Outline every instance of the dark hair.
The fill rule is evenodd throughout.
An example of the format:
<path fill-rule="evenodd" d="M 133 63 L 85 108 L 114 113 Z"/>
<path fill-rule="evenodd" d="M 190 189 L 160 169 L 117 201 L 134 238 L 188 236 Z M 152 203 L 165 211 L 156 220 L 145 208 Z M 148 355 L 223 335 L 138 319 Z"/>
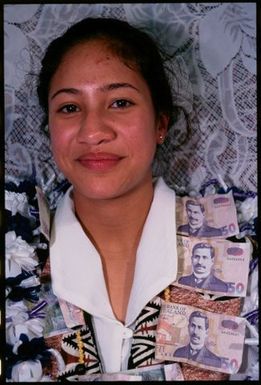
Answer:
<path fill-rule="evenodd" d="M 206 249 L 210 250 L 211 256 L 212 260 L 213 259 L 215 254 L 214 247 L 207 243 L 204 243 L 203 242 L 195 244 L 192 250 L 192 256 L 193 256 L 196 250 L 199 249 Z"/>
<path fill-rule="evenodd" d="M 204 205 L 196 201 L 190 200 L 191 199 L 187 200 L 185 204 L 187 210 L 188 206 L 189 205 L 199 206 L 203 214 L 205 211 Z"/>
<path fill-rule="evenodd" d="M 163 65 L 164 59 L 161 52 L 152 38 L 146 33 L 128 24 L 127 22 L 116 19 L 108 18 L 86 18 L 72 26 L 61 36 L 52 41 L 48 47 L 42 62 L 42 67 L 39 76 L 37 90 L 40 104 L 46 114 L 48 113 L 48 94 L 51 80 L 61 62 L 63 57 L 71 48 L 80 43 L 95 39 L 101 39 L 105 41 L 109 48 L 119 56 L 129 67 L 138 69 L 146 82 L 150 90 L 155 111 L 157 116 L 161 113 L 165 113 L 170 118 L 169 127 L 172 123 L 173 117 L 173 105 L 171 88 Z"/>
<path fill-rule="evenodd" d="M 199 311 L 195 311 L 191 313 L 189 319 L 189 324 L 191 323 L 193 318 L 197 317 L 199 318 L 203 318 L 205 321 L 205 328 L 208 329 L 209 327 L 209 321 L 207 315 L 203 312 Z"/>

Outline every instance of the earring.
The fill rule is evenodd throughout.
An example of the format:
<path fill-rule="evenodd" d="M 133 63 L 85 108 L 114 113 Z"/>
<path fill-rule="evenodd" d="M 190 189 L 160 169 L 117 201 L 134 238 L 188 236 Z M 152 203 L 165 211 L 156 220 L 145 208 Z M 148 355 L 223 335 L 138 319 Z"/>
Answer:
<path fill-rule="evenodd" d="M 159 137 L 160 143 L 161 144 L 163 144 L 164 140 L 164 138 L 162 134 L 161 133 Z"/>

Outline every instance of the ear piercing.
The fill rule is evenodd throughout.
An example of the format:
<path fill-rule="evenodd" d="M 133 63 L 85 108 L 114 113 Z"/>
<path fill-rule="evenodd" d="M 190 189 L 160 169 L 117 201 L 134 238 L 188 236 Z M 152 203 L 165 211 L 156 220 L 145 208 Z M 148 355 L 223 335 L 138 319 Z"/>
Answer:
<path fill-rule="evenodd" d="M 164 141 L 164 138 L 162 134 L 161 133 L 159 137 L 160 143 L 161 145 Z"/>

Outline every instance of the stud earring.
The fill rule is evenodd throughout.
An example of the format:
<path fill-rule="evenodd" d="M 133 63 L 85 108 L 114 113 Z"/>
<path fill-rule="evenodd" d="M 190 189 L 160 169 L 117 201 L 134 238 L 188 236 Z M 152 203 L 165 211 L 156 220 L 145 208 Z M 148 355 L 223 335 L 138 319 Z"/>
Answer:
<path fill-rule="evenodd" d="M 161 145 L 164 141 L 164 138 L 162 134 L 159 136 L 160 143 Z"/>

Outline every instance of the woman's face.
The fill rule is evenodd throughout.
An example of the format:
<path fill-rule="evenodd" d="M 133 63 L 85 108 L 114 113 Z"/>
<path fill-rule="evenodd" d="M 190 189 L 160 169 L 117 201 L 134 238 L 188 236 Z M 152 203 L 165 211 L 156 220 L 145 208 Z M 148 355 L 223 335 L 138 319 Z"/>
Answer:
<path fill-rule="evenodd" d="M 74 187 L 74 197 L 81 196 L 91 199 L 106 199 L 118 197 L 145 183 L 151 183 L 151 166 L 157 143 L 160 143 L 160 135 L 164 136 L 167 129 L 168 119 L 164 116 L 156 119 L 149 88 L 142 76 L 135 70 L 128 67 L 116 56 L 110 51 L 102 41 L 92 41 L 80 44 L 68 51 L 53 77 L 50 85 L 49 98 L 49 125 L 53 155 L 58 166 Z"/>

